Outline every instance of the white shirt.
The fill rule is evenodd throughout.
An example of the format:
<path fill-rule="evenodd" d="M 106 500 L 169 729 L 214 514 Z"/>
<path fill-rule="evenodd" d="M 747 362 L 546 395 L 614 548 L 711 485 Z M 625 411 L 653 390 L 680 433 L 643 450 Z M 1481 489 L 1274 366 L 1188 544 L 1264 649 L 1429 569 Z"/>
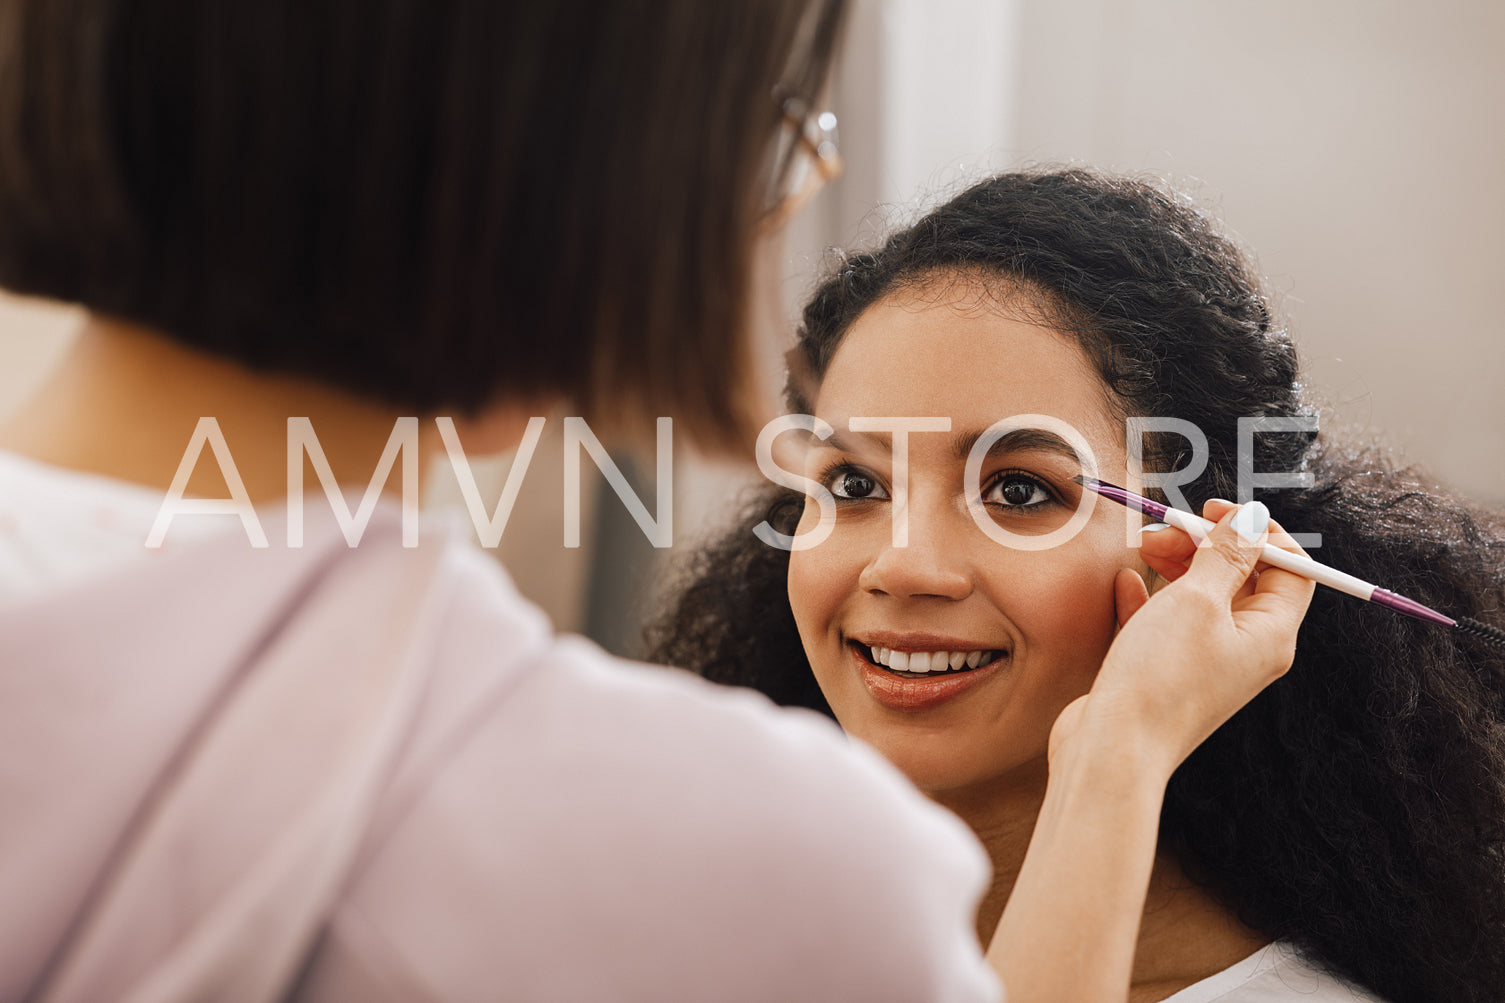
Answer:
<path fill-rule="evenodd" d="M 144 543 L 163 500 L 159 491 L 121 481 L 47 465 L 7 451 L 0 451 L 0 600 L 18 598 L 54 589 L 150 554 Z M 172 541 L 226 528 L 232 520 L 192 516 L 173 523 Z"/>
<path fill-rule="evenodd" d="M 1314 967 L 1288 943 L 1276 942 L 1261 949 L 1242 961 L 1167 998 L 1163 1003 L 1385 1003 L 1382 999 L 1363 989 L 1329 975 Z"/>

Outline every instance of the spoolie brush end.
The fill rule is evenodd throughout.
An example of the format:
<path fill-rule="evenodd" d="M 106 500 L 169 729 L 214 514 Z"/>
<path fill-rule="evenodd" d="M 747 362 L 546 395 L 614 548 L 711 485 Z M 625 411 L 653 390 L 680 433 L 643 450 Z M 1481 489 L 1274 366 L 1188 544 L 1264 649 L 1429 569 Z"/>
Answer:
<path fill-rule="evenodd" d="M 1505 651 L 1505 631 L 1466 617 L 1457 619 L 1456 625 L 1457 629 L 1483 641 L 1487 644 L 1501 651 Z"/>

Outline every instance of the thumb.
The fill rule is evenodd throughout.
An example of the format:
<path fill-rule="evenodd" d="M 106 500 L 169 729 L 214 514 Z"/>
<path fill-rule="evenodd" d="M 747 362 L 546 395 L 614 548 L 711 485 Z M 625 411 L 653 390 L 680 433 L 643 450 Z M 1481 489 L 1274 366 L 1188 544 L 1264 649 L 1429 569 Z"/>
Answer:
<path fill-rule="evenodd" d="M 1119 628 L 1122 628 L 1135 613 L 1144 606 L 1148 599 L 1148 590 L 1142 577 L 1134 569 L 1124 568 L 1118 572 L 1114 582 L 1116 611 Z"/>
<path fill-rule="evenodd" d="M 1197 582 L 1220 597 L 1232 597 L 1249 578 L 1262 554 L 1262 549 L 1268 535 L 1269 512 L 1265 505 L 1257 501 L 1251 501 L 1225 514 L 1199 545 L 1194 555 L 1186 578 Z"/>

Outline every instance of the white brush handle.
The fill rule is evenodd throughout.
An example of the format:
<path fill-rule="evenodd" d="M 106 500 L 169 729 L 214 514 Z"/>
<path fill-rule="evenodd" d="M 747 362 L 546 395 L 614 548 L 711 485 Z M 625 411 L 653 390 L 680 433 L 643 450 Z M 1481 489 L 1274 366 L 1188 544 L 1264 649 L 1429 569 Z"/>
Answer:
<path fill-rule="evenodd" d="M 1267 543 L 1262 549 L 1261 560 L 1268 565 L 1286 570 L 1345 593 L 1367 601 L 1371 600 L 1377 586 L 1353 576 L 1321 564 L 1308 557 L 1283 550 Z M 1167 507 L 1163 521 L 1186 532 L 1195 540 L 1200 543 L 1214 527 L 1215 523 L 1183 510 Z"/>

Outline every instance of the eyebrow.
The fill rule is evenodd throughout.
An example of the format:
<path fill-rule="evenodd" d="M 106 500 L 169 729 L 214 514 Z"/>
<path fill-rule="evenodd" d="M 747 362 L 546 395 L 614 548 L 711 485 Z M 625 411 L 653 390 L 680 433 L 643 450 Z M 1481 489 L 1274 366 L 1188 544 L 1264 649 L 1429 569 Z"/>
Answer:
<path fill-rule="evenodd" d="M 1075 448 L 1061 436 L 1047 430 L 1034 428 L 1018 428 L 1005 433 L 988 449 L 988 456 L 1013 452 L 1041 452 L 1060 456 L 1078 465 L 1082 462 Z M 870 451 L 874 446 L 892 454 L 892 437 L 886 432 L 850 432 L 836 430 L 821 444 L 828 448 L 834 448 L 843 452 L 859 454 Z M 951 443 L 954 456 L 961 461 L 965 461 L 984 433 L 983 429 L 953 435 Z"/>
<path fill-rule="evenodd" d="M 1061 436 L 1047 430 L 1034 428 L 1021 428 L 1009 431 L 999 438 L 988 450 L 988 456 L 1012 452 L 1041 452 L 1058 455 L 1078 465 L 1082 462 L 1077 450 Z M 958 460 L 966 460 L 984 433 L 980 430 L 960 434 L 953 439 L 954 454 Z"/>
<path fill-rule="evenodd" d="M 892 453 L 892 438 L 890 434 L 882 432 L 852 432 L 836 429 L 819 445 L 848 453 L 862 453 L 870 451 L 874 445 L 887 452 Z M 848 436 L 855 437 L 850 440 Z"/>

